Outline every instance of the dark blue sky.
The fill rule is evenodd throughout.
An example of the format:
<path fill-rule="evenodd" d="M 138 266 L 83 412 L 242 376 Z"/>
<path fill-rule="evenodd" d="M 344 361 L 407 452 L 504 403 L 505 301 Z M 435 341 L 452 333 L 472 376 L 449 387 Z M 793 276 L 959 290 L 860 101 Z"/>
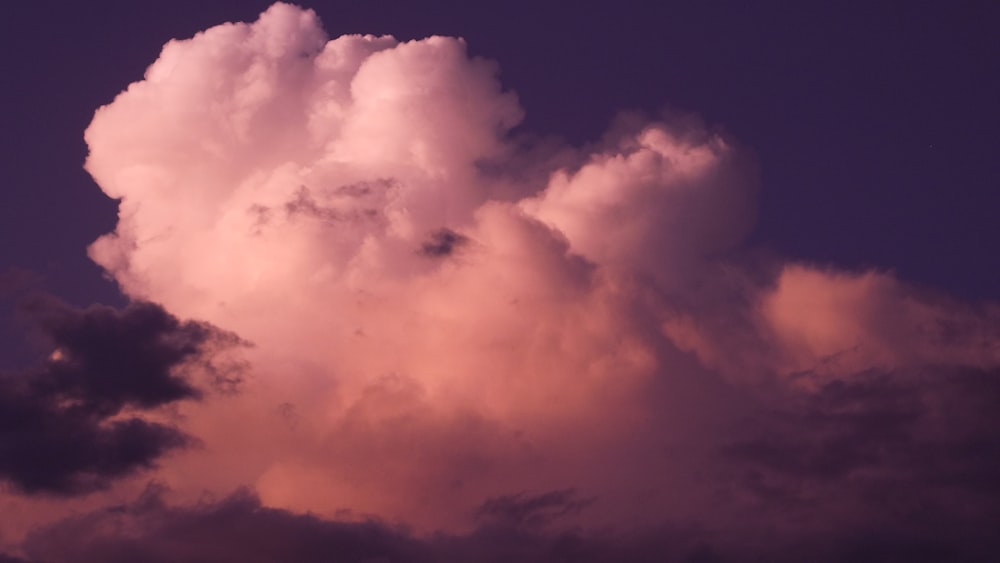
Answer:
<path fill-rule="evenodd" d="M 875 267 L 972 299 L 1000 298 L 1000 258 L 993 246 L 999 240 L 1000 174 L 1000 71 L 1000 5 L 994 2 L 771 3 L 767 2 L 592 2 L 569 8 L 553 3 L 429 3 L 311 1 L 332 36 L 344 33 L 390 33 L 404 39 L 440 34 L 465 36 L 473 52 L 499 61 L 505 86 L 517 91 L 528 116 L 522 128 L 579 143 L 598 139 L 618 109 L 654 111 L 666 106 L 699 113 L 711 124 L 727 130 L 756 153 L 763 175 L 760 221 L 750 243 L 764 245 L 790 257 L 854 268 Z M 204 3 L 30 2 L 8 7 L 2 23 L 3 187 L 0 195 L 0 269 L 18 267 L 44 274 L 47 288 L 77 304 L 121 299 L 85 256 L 85 245 L 114 226 L 115 204 L 104 197 L 81 168 L 86 152 L 82 134 L 95 109 L 139 77 L 169 38 L 185 37 L 222 21 L 251 21 L 269 2 L 228 0 Z"/>

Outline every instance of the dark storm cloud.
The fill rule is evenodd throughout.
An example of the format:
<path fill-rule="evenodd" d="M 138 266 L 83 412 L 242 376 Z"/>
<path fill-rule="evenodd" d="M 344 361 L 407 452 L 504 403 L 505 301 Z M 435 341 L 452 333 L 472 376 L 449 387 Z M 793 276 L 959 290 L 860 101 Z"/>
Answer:
<path fill-rule="evenodd" d="M 21 308 L 33 318 L 53 354 L 39 366 L 21 373 L 0 374 L 0 476 L 24 493 L 80 494 L 103 488 L 115 479 L 152 466 L 158 457 L 191 441 L 180 430 L 128 414 L 200 396 L 200 392 L 179 371 L 197 364 L 212 367 L 201 358 L 216 347 L 233 345 L 239 340 L 204 323 L 181 322 L 155 304 L 136 302 L 121 310 L 98 305 L 79 310 L 44 296 L 33 296 Z"/>

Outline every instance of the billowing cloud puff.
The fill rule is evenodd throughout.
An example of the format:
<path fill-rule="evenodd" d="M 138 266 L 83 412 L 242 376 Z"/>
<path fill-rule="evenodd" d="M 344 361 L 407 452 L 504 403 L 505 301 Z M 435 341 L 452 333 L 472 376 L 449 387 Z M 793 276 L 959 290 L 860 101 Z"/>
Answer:
<path fill-rule="evenodd" d="M 661 124 L 653 124 L 623 138 L 613 150 L 592 155 L 586 164 L 575 171 L 557 170 L 543 192 L 523 203 L 528 212 L 567 236 L 573 252 L 605 267 L 656 276 L 661 285 L 669 286 L 684 278 L 692 268 L 691 261 L 727 250 L 740 241 L 752 225 L 755 190 L 753 169 L 750 163 L 725 140 L 701 130 L 672 130 Z"/>
<path fill-rule="evenodd" d="M 896 369 L 921 365 L 961 365 L 977 368 L 996 366 L 1000 360 L 1000 336 L 997 310 L 980 311 L 931 295 L 921 296 L 917 290 L 907 287 L 888 275 L 872 272 L 857 274 L 829 272 L 793 265 L 783 270 L 774 289 L 762 299 L 760 314 L 781 345 L 791 369 L 806 370 L 824 362 L 827 370 L 856 371 L 867 368 Z"/>
<path fill-rule="evenodd" d="M 914 484 L 942 480 L 960 496 L 992 489 L 953 478 L 996 465 L 995 452 L 966 451 L 997 436 L 947 412 L 972 406 L 993 388 L 999 366 L 997 313 L 921 292 L 883 272 L 850 272 L 757 258 L 740 246 L 755 221 L 755 165 L 736 142 L 692 119 L 626 120 L 601 145 L 530 155 L 512 132 L 523 115 L 516 96 L 499 85 L 496 64 L 468 56 L 463 40 L 443 36 L 402 43 L 391 37 L 345 36 L 328 41 L 314 12 L 278 3 L 251 24 L 226 24 L 166 46 L 145 77 L 97 112 L 86 134 L 89 172 L 108 195 L 121 200 L 118 226 L 89 249 L 131 298 L 158 302 L 174 315 L 210 322 L 251 342 L 246 378 L 237 395 L 175 406 L 177 425 L 204 446 L 179 452 L 155 473 L 172 508 L 158 503 L 135 535 L 183 548 L 172 522 L 217 521 L 218 511 L 310 532 L 315 541 L 372 533 L 365 557 L 417 550 L 424 558 L 438 550 L 382 525 L 365 529 L 361 521 L 404 522 L 417 534 L 443 529 L 455 535 L 455 550 L 478 544 L 484 526 L 512 526 L 546 553 L 558 552 L 547 540 L 572 527 L 632 530 L 644 542 L 654 530 L 670 529 L 680 558 L 733 553 L 766 557 L 771 545 L 830 546 L 845 537 L 864 544 L 863 527 L 891 521 L 890 502 L 873 507 L 870 494 L 890 474 Z M 948 461 L 925 472 L 904 472 L 914 453 L 903 437 L 911 430 Z M 935 434 L 931 419 L 958 431 L 969 448 L 951 451 L 947 432 Z M 245 485 L 255 494 L 183 509 L 207 493 L 218 499 Z M 79 540 L 68 520 L 35 535 Z M 944 502 L 925 527 L 931 530 L 959 505 Z M 119 553 L 121 538 L 110 538 L 87 553 Z M 137 495 L 145 484 L 132 480 L 110 494 Z M 33 553 L 60 561 L 37 540 Z M 885 490 L 895 502 L 906 493 L 902 486 Z M 79 519 L 82 529 L 106 516 Z M 899 529 L 904 544 L 914 530 Z M 830 474 L 846 483 L 830 487 Z"/>
<path fill-rule="evenodd" d="M 400 43 L 389 37 L 347 36 L 327 42 L 313 13 L 279 3 L 254 23 L 219 26 L 186 41 L 169 43 L 145 77 L 97 113 L 86 135 L 91 151 L 86 167 L 109 195 L 122 198 L 119 228 L 93 245 L 92 254 L 133 296 L 155 300 L 182 315 L 219 324 L 254 342 L 260 385 L 280 388 L 271 404 L 252 407 L 274 412 L 283 403 L 302 420 L 296 433 L 309 435 L 307 453 L 261 461 L 254 480 L 267 501 L 314 509 L 340 507 L 402 515 L 437 510 L 451 515 L 488 495 L 538 487 L 558 488 L 570 461 L 542 462 L 553 448 L 585 448 L 563 434 L 589 427 L 588 438 L 612 444 L 631 424 L 619 412 L 663 365 L 657 324 L 632 317 L 643 298 L 629 286 L 635 273 L 673 283 L 692 262 L 734 245 L 749 226 L 754 181 L 734 146 L 694 125 L 643 124 L 625 133 L 604 152 L 581 156 L 579 170 L 557 169 L 531 182 L 499 172 L 505 159 L 518 158 L 507 134 L 522 116 L 515 96 L 499 87 L 494 63 L 467 57 L 463 40 L 443 37 Z M 446 499 L 438 507 L 406 492 L 429 488 Z M 405 452 L 407 443 L 438 453 L 420 462 Z M 391 466 L 381 478 L 363 469 L 376 462 Z"/>

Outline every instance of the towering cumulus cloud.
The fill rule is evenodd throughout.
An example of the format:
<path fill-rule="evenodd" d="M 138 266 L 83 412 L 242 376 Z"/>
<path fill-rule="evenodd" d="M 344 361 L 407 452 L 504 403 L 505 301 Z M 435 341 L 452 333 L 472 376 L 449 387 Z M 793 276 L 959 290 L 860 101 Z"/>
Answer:
<path fill-rule="evenodd" d="M 121 200 L 118 227 L 92 244 L 90 254 L 133 299 L 153 301 L 178 317 L 205 320 L 252 343 L 239 393 L 176 405 L 177 425 L 201 444 L 169 455 L 154 475 L 157 489 L 113 514 L 99 511 L 35 531 L 25 546 L 38 559 L 62 560 L 77 552 L 107 562 L 146 540 L 184 560 L 210 559 L 184 526 L 232 526 L 233 518 L 275 533 L 275 542 L 306 538 L 318 553 L 354 542 L 358 556 L 419 560 L 504 560 L 651 560 L 658 555 L 709 561 L 775 556 L 787 547 L 806 560 L 902 556 L 931 530 L 933 548 L 955 558 L 972 554 L 995 540 L 977 523 L 997 512 L 998 418 L 987 402 L 1000 391 L 1000 320 L 995 309 L 958 304 L 878 272 L 845 272 L 760 257 L 740 246 L 755 222 L 756 166 L 734 141 L 685 116 L 656 121 L 625 117 L 600 146 L 563 150 L 557 159 L 528 153 L 511 132 L 523 116 L 516 95 L 500 86 L 496 64 L 469 56 L 461 38 L 435 37 L 414 41 L 355 35 L 328 40 L 314 12 L 277 3 L 251 24 L 226 24 L 166 45 L 145 76 L 97 112 L 85 136 L 91 151 L 85 166 L 108 196 Z M 135 498 L 146 481 L 122 483 L 119 498 Z M 327 560 L 311 551 L 298 560 Z"/>

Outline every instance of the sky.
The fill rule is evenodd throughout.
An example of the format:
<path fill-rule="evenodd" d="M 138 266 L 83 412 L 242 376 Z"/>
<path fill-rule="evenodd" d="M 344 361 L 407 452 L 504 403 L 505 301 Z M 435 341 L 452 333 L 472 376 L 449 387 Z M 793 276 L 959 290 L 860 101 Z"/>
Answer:
<path fill-rule="evenodd" d="M 1000 8 L 990 2 L 839 5 L 820 3 L 495 3 L 316 2 L 300 5 L 267 2 L 27 4 L 11 7 L 2 24 L 4 181 L 0 206 L 0 563 L 75 561 L 992 561 L 1000 549 L 992 524 L 1000 520 L 1000 278 L 998 192 Z"/>

